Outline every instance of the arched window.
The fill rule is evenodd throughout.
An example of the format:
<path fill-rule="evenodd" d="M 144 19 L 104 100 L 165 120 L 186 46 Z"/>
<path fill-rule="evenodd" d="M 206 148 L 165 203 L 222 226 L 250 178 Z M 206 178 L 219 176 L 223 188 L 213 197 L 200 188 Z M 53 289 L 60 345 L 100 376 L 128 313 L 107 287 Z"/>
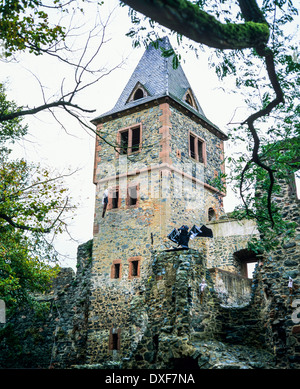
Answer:
<path fill-rule="evenodd" d="M 144 97 L 144 93 L 142 89 L 140 88 L 138 88 L 135 92 L 133 98 L 134 101 L 140 99 Z"/>
<path fill-rule="evenodd" d="M 208 220 L 211 221 L 216 220 L 216 215 L 215 211 L 211 206 L 208 210 Z"/>

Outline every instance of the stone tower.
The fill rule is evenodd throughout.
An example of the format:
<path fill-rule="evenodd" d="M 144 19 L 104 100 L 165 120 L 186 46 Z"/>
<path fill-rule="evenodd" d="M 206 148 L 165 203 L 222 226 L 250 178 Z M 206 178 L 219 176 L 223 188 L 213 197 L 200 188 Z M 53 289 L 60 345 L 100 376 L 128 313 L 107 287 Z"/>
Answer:
<path fill-rule="evenodd" d="M 159 50 L 150 45 L 142 57 L 113 109 L 93 120 L 101 137 L 96 138 L 94 177 L 96 188 L 92 276 L 92 289 L 88 337 L 88 358 L 90 363 L 126 357 L 134 338 L 133 329 L 129 326 L 130 304 L 134 295 L 140 293 L 143 283 L 147 281 L 151 252 L 172 247 L 172 243 L 167 237 L 168 233 L 184 224 L 189 226 L 206 224 L 208 220 L 218 219 L 222 211 L 222 199 L 224 194 L 213 186 L 214 178 L 224 171 L 223 141 L 227 139 L 226 135 L 205 116 L 181 66 L 173 70 L 171 58 L 164 58 Z M 199 250 L 205 250 L 206 238 L 192 240 L 189 247 Z M 106 212 L 103 218 L 103 193 L 107 188 L 109 192 Z M 167 37 L 160 41 L 160 45 L 166 49 L 172 48 Z"/>

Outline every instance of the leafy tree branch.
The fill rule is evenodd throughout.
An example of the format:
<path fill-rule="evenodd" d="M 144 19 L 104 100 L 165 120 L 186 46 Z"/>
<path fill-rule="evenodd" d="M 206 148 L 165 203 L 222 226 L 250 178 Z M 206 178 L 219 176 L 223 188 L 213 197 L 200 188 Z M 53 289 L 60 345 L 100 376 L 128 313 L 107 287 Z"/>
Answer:
<path fill-rule="evenodd" d="M 269 36 L 269 28 L 262 17 L 259 22 L 248 21 L 244 23 L 222 23 L 212 15 L 200 9 L 198 5 L 189 1 L 181 0 L 168 0 L 164 1 L 158 0 L 126 0 L 122 2 L 168 28 L 181 34 L 191 39 L 196 42 L 204 44 L 211 47 L 223 50 L 230 49 L 243 49 L 257 46 L 259 44 L 268 42 Z"/>

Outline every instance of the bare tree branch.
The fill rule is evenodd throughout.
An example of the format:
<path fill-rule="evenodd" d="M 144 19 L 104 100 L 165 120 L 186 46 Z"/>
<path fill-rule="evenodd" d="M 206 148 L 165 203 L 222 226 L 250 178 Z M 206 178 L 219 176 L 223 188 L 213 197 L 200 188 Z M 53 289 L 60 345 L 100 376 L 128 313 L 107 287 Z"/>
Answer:
<path fill-rule="evenodd" d="M 29 115 L 33 115 L 47 109 L 58 107 L 72 107 L 87 113 L 91 113 L 95 112 L 95 110 L 85 109 L 75 104 L 63 100 L 59 100 L 51 103 L 45 104 L 44 104 L 38 107 L 30 109 L 21 110 L 7 114 L 1 114 L 0 117 L 0 122 L 4 122 L 5 121 L 14 119 L 18 117 Z"/>

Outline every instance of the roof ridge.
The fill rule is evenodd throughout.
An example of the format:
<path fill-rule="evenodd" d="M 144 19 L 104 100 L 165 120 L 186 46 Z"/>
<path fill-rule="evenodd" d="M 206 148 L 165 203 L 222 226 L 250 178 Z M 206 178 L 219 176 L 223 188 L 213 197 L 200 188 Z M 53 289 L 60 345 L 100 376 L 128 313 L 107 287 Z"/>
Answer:
<path fill-rule="evenodd" d="M 114 107 L 109 111 L 99 116 L 91 122 L 95 123 L 108 116 L 136 107 L 154 99 L 168 96 L 180 104 L 193 113 L 195 113 L 210 125 L 212 125 L 220 132 L 224 135 L 211 121 L 207 119 L 196 97 L 180 63 L 174 70 L 172 57 L 166 57 L 162 55 L 160 48 L 173 49 L 168 36 L 165 36 L 150 44 L 144 52 L 130 77 Z M 149 94 L 141 93 L 135 95 L 135 88 L 139 82 Z M 187 102 L 186 93 L 190 89 L 193 96 L 193 104 L 191 105 Z"/>

